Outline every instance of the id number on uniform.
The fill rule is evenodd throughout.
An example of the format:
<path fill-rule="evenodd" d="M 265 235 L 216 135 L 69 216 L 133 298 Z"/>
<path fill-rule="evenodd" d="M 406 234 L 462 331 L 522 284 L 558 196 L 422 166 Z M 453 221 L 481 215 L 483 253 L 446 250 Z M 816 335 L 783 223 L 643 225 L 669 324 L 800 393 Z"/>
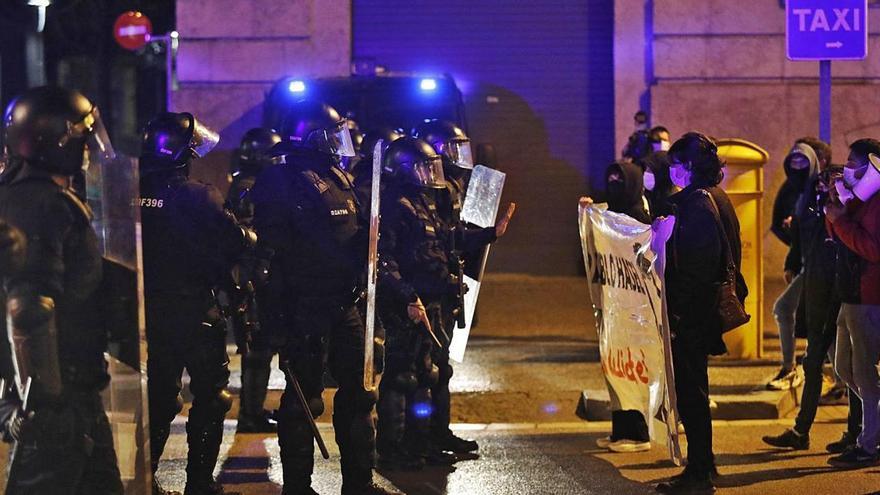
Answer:
<path fill-rule="evenodd" d="M 143 207 L 156 208 L 163 208 L 164 203 L 164 199 L 148 198 L 139 198 L 139 206 Z"/>

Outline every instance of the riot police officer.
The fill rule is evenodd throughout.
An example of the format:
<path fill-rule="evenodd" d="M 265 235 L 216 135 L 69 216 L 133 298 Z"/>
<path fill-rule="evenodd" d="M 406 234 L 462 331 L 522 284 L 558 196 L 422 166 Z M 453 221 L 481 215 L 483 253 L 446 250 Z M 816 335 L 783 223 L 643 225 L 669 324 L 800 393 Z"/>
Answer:
<path fill-rule="evenodd" d="M 242 364 L 240 403 L 237 431 L 244 433 L 276 432 L 276 426 L 269 421 L 269 413 L 263 408 L 268 388 L 273 352 L 266 332 L 260 327 L 259 322 L 247 321 L 255 312 L 253 306 L 257 301 L 254 296 L 256 291 L 262 291 L 262 287 L 245 286 L 246 281 L 231 288 L 232 310 L 241 314 L 241 318 L 232 318 L 233 325 L 248 327 L 257 331 L 241 328 L 234 329 L 239 335 L 236 340 L 247 340 L 246 344 L 241 346 Z M 231 175 L 232 179 L 226 204 L 241 224 L 251 227 L 253 222 L 253 204 L 250 193 L 256 178 L 264 169 L 280 162 L 280 157 L 271 155 L 271 148 L 281 141 L 281 136 L 272 129 L 254 128 L 246 132 L 241 141 Z M 254 254 L 253 260 L 266 260 L 271 256 Z"/>
<path fill-rule="evenodd" d="M 17 385 L 3 389 L 0 401 L 0 419 L 4 441 L 16 441 L 15 456 L 9 471 L 6 494 L 123 493 L 110 427 L 99 393 L 110 381 L 103 353 L 108 345 L 98 296 L 102 275 L 102 262 L 96 234 L 90 224 L 91 211 L 71 190 L 72 177 L 89 164 L 84 155 L 111 157 L 113 152 L 96 107 L 79 92 L 54 87 L 39 87 L 28 91 L 11 102 L 4 117 L 6 145 L 10 160 L 0 180 L 0 216 L 19 228 L 26 240 L 25 262 L 17 269 L 3 272 L 7 316 L 3 321 L 15 348 L 2 364 L 4 383 Z"/>
<path fill-rule="evenodd" d="M 444 246 L 451 264 L 450 268 L 457 284 L 462 284 L 462 260 L 479 252 L 506 232 L 506 228 L 515 206 L 511 204 L 496 226 L 484 228 L 465 225 L 460 218 L 469 172 L 474 168 L 470 140 L 463 130 L 451 122 L 433 119 L 424 122 L 414 129 L 413 134 L 428 143 L 442 157 L 443 169 L 446 179 L 446 187 L 438 196 L 438 211 L 449 235 Z M 434 359 L 439 369 L 439 378 L 432 390 L 434 413 L 431 424 L 433 441 L 442 449 L 462 454 L 478 450 L 477 441 L 464 439 L 453 434 L 450 428 L 450 399 L 449 384 L 454 370 L 449 361 L 448 346 L 435 349 Z M 446 337 L 452 338 L 459 312 L 464 312 L 462 295 L 467 288 L 461 288 L 444 297 L 441 326 Z"/>
<path fill-rule="evenodd" d="M 432 359 L 432 350 L 436 348 L 434 331 L 442 331 L 441 303 L 454 290 L 445 245 L 446 231 L 438 211 L 435 194 L 446 187 L 441 159 L 428 143 L 412 137 L 402 137 L 391 143 L 386 150 L 382 161 L 383 171 L 389 180 L 384 192 L 380 243 L 382 303 L 382 317 L 387 329 L 386 372 L 380 387 L 378 445 L 381 465 L 391 468 L 417 468 L 425 462 L 432 464 L 451 464 L 455 459 L 435 446 L 430 438 L 430 425 L 436 413 L 432 405 L 431 389 L 438 381 L 438 370 Z M 448 345 L 448 339 L 441 338 L 442 346 Z"/>
<path fill-rule="evenodd" d="M 258 177 L 252 193 L 255 209 L 254 224 L 262 240 L 274 253 L 268 286 L 273 292 L 271 312 L 286 341 L 281 350 L 281 361 L 289 364 L 290 375 L 276 416 L 284 482 L 283 494 L 314 494 L 311 485 L 314 443 L 306 408 L 317 418 L 324 411 L 322 378 L 325 362 L 338 385 L 334 400 L 333 425 L 340 452 L 344 494 L 389 494 L 372 481 L 375 434 L 373 410 L 377 391 L 365 391 L 363 377 L 365 321 L 356 301 L 362 285 L 367 249 L 367 238 L 362 208 L 354 191 L 351 176 L 338 167 L 340 156 L 355 156 L 348 128 L 335 109 L 319 102 L 301 101 L 291 106 L 280 129 L 284 142 L 277 146 L 285 161 L 281 166 L 268 168 Z M 292 378 L 301 386 L 306 403 L 299 401 Z M 374 354 L 381 363 L 382 347 L 377 344 Z"/>
<path fill-rule="evenodd" d="M 152 467 L 155 472 L 170 431 L 170 424 L 181 408 L 181 375 L 185 367 L 191 379 L 190 388 L 194 397 L 186 427 L 188 445 L 186 495 L 224 494 L 222 487 L 214 481 L 213 474 L 222 438 L 224 417 L 231 404 L 231 396 L 226 389 L 229 376 L 225 326 L 216 302 L 215 289 L 228 275 L 235 262 L 255 240 L 251 232 L 237 223 L 232 215 L 224 209 L 222 196 L 214 186 L 188 179 L 191 162 L 207 153 L 218 142 L 218 136 L 188 113 L 162 113 L 149 122 L 144 133 L 140 161 L 146 315 L 147 330 L 151 452 Z"/>

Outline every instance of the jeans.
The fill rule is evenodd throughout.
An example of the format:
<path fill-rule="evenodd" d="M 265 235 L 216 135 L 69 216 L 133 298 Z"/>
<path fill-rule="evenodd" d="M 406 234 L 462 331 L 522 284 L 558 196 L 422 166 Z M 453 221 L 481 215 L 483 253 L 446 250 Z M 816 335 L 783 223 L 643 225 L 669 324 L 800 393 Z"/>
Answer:
<path fill-rule="evenodd" d="M 712 433 L 711 414 L 709 402 L 708 357 L 704 351 L 699 350 L 679 337 L 672 341 L 673 361 L 678 410 L 687 436 L 688 444 L 687 451 L 688 469 L 700 474 L 710 474 L 715 466 L 712 444 Z"/>
<path fill-rule="evenodd" d="M 880 377 L 877 367 L 880 356 L 880 305 L 858 305 L 843 303 L 838 318 L 837 348 L 835 366 L 838 373 L 851 389 L 857 392 L 862 401 L 862 430 L 857 441 L 858 445 L 867 452 L 875 453 L 880 439 Z"/>
<path fill-rule="evenodd" d="M 798 274 L 778 297 L 774 304 L 773 311 L 774 317 L 777 323 L 783 360 L 782 365 L 789 369 L 793 369 L 795 365 L 795 318 L 803 286 L 803 278 L 801 274 Z"/>

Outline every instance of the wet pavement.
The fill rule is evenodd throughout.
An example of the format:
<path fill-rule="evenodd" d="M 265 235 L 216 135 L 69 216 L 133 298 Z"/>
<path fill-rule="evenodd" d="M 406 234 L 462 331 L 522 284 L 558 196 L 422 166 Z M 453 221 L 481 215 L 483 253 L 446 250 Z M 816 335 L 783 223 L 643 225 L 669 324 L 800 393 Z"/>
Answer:
<path fill-rule="evenodd" d="M 652 494 L 654 484 L 679 471 L 671 462 L 663 447 L 657 445 L 650 452 L 625 454 L 613 453 L 595 448 L 595 440 L 607 434 L 608 422 L 602 423 L 457 425 L 458 433 L 477 439 L 481 445 L 479 459 L 461 461 L 452 468 L 433 467 L 413 472 L 378 472 L 376 479 L 385 486 L 413 495 L 614 494 Z M 844 425 L 839 420 L 823 421 L 814 426 L 812 451 L 782 452 L 764 446 L 759 439 L 762 435 L 780 433 L 791 420 L 715 422 L 715 449 L 721 474 L 718 493 L 763 495 L 799 493 L 820 494 L 868 494 L 880 490 L 880 467 L 843 471 L 828 466 L 824 445 L 838 438 Z M 227 489 L 255 495 L 280 494 L 281 471 L 276 440 L 271 435 L 234 435 L 234 422 L 228 421 L 222 459 L 217 473 Z M 313 486 L 320 494 L 338 494 L 340 489 L 338 453 L 332 441 L 332 428 L 327 424 L 321 426 L 331 452 L 329 462 L 317 457 Z M 160 479 L 169 488 L 183 489 L 184 438 L 181 424 L 175 431 L 160 470 Z"/>

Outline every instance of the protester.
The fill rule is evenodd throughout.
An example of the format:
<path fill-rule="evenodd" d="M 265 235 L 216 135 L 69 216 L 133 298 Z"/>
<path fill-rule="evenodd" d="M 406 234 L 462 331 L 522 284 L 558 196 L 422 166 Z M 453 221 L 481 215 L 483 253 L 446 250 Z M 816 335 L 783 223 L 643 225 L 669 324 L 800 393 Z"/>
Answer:
<path fill-rule="evenodd" d="M 857 467 L 877 464 L 880 460 L 876 449 L 880 438 L 880 412 L 877 407 L 880 400 L 880 378 L 877 367 L 880 355 L 880 264 L 880 196 L 860 197 L 857 186 L 864 180 L 873 180 L 877 175 L 873 172 L 870 178 L 864 179 L 870 166 L 868 154 L 880 154 L 880 140 L 861 139 L 851 144 L 849 156 L 843 172 L 843 180 L 836 182 L 834 199 L 826 208 L 827 221 L 838 245 L 837 281 L 842 302 L 837 323 L 838 327 L 835 362 L 836 371 L 852 390 L 856 391 L 862 401 L 862 429 L 854 446 L 829 460 L 830 464 L 840 467 Z"/>
<path fill-rule="evenodd" d="M 643 178 L 646 198 L 649 206 L 649 212 L 653 218 L 668 214 L 668 198 L 679 190 L 672 182 L 669 175 L 669 159 L 666 151 L 656 151 L 644 159 L 645 168 L 646 167 Z"/>
<path fill-rule="evenodd" d="M 825 358 L 836 336 L 836 320 L 840 305 L 839 296 L 833 284 L 836 249 L 825 227 L 825 217 L 823 209 L 828 200 L 834 177 L 840 175 L 841 169 L 831 168 L 809 180 L 807 188 L 798 203 L 793 218 L 791 232 L 791 248 L 786 259 L 786 273 L 797 273 L 802 282 L 799 314 L 807 331 L 807 349 L 803 362 L 805 384 L 801 397 L 801 407 L 793 428 L 788 429 L 778 436 L 764 436 L 763 441 L 772 446 L 797 450 L 809 449 L 809 433 L 816 414 L 822 387 L 822 370 Z"/>
<path fill-rule="evenodd" d="M 611 163 L 606 170 L 606 193 L 609 211 L 625 214 L 638 221 L 646 224 L 650 223 L 651 218 L 645 206 L 642 170 L 630 160 L 622 160 Z M 612 414 L 612 435 L 597 439 L 597 446 L 617 452 L 638 452 L 650 450 L 651 446 L 648 427 L 642 412 L 635 410 L 614 410 Z M 586 206 L 592 204 L 592 198 L 582 197 L 579 204 Z"/>
<path fill-rule="evenodd" d="M 783 167 L 786 175 L 786 179 L 777 194 L 774 204 L 771 231 L 781 241 L 790 247 L 792 240 L 792 223 L 796 205 L 807 185 L 808 180 L 818 173 L 819 161 L 814 148 L 804 142 L 805 137 L 797 140 L 784 161 Z M 799 274 L 786 267 L 784 273 L 786 287 L 774 303 L 773 312 L 777 324 L 782 354 L 782 364 L 780 370 L 767 384 L 769 390 L 783 390 L 798 387 L 804 378 L 796 372 L 795 353 L 795 317 L 803 286 L 803 281 Z"/>
<path fill-rule="evenodd" d="M 683 190 L 669 197 L 676 219 L 676 226 L 667 248 L 666 289 L 669 316 L 672 335 L 672 350 L 678 408 L 688 438 L 687 466 L 681 474 L 657 486 L 657 491 L 663 493 L 712 493 L 714 489 L 713 478 L 717 473 L 712 446 L 712 428 L 708 392 L 708 356 L 724 354 L 726 350 L 722 337 L 722 327 L 717 305 L 717 287 L 725 272 L 726 250 L 739 271 L 741 259 L 741 248 L 739 222 L 729 198 L 718 186 L 722 177 L 722 164 L 718 157 L 716 145 L 702 133 L 690 132 L 674 143 L 669 152 L 671 181 Z"/>

